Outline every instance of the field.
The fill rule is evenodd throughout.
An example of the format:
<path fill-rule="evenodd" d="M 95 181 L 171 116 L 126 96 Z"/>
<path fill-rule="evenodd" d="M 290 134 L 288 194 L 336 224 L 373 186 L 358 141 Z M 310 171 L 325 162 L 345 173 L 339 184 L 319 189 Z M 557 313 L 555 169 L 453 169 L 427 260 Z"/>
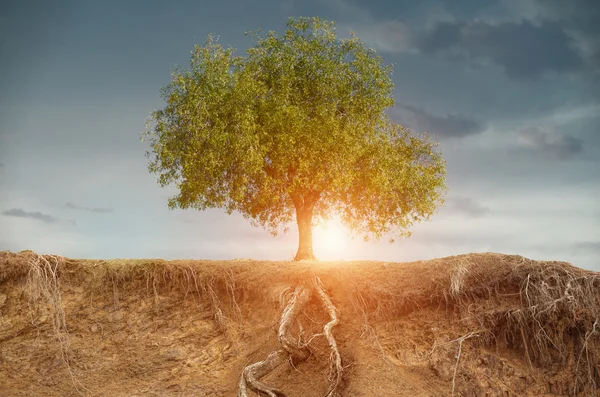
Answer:
<path fill-rule="evenodd" d="M 408 263 L 360 262 L 169 261 L 157 259 L 95 260 L 71 259 L 25 251 L 20 253 L 0 252 L 0 396 L 236 396 L 241 372 L 279 348 L 278 333 L 283 311 L 298 286 L 319 284 L 336 307 L 339 323 L 332 328 L 342 362 L 341 382 L 335 393 L 341 396 L 600 396 L 600 273 L 583 270 L 567 263 L 534 261 L 523 257 L 491 253 L 466 255 Z M 290 396 L 324 396 L 335 375 L 331 364 L 335 361 L 323 330 L 331 315 L 314 294 L 289 330 L 311 352 L 303 362 L 285 362 L 261 380 Z"/>

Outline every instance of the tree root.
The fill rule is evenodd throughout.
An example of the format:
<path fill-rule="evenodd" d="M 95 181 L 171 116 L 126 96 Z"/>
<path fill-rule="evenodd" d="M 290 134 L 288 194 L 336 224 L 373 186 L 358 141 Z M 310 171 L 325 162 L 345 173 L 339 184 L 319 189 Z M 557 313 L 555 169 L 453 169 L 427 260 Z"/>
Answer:
<path fill-rule="evenodd" d="M 322 284 L 319 278 L 315 278 L 315 288 L 321 300 L 325 306 L 331 319 L 324 327 L 324 334 L 329 344 L 331 351 L 331 360 L 330 385 L 325 397 L 333 397 L 337 395 L 337 390 L 341 382 L 343 371 L 341 360 L 341 358 L 337 344 L 331 330 L 335 326 L 339 323 L 335 306 L 332 304 L 331 300 L 322 287 Z"/>
<path fill-rule="evenodd" d="M 307 360 L 310 354 L 308 343 L 303 343 L 291 335 L 291 328 L 298 316 L 311 298 L 314 289 L 323 304 L 331 320 L 323 328 L 323 333 L 331 349 L 331 369 L 329 378 L 330 384 L 325 397 L 331 397 L 338 396 L 337 392 L 342 380 L 343 368 L 340 353 L 335 339 L 332 333 L 332 328 L 336 326 L 339 322 L 336 308 L 325 291 L 319 278 L 315 277 L 312 288 L 302 286 L 297 288 L 283 311 L 278 331 L 278 339 L 283 349 L 271 352 L 265 360 L 246 366 L 242 372 L 239 383 L 238 397 L 248 397 L 249 389 L 260 396 L 277 397 L 286 397 L 283 391 L 266 385 L 259 380 L 288 360 L 293 364 Z M 316 334 L 310 340 L 322 334 Z"/>
<path fill-rule="evenodd" d="M 285 394 L 281 391 L 275 388 L 269 387 L 259 380 L 261 378 L 271 372 L 285 361 L 288 357 L 288 352 L 282 349 L 270 353 L 268 357 L 264 360 L 250 365 L 243 370 L 239 385 L 238 397 L 248 397 L 248 388 L 261 396 L 278 397 L 285 397 Z"/>
<path fill-rule="evenodd" d="M 250 365 L 244 368 L 239 384 L 238 397 L 248 397 L 248 389 L 252 390 L 260 396 L 277 397 L 285 397 L 284 393 L 278 389 L 267 386 L 259 380 L 290 358 L 294 361 L 302 361 L 308 358 L 309 354 L 307 347 L 297 347 L 298 343 L 293 343 L 293 338 L 289 336 L 291 326 L 296 319 L 298 315 L 311 298 L 312 292 L 310 289 L 303 287 L 298 287 L 283 312 L 278 332 L 278 339 L 283 348 L 273 352 L 264 360 Z"/>
<path fill-rule="evenodd" d="M 278 333 L 278 338 L 281 345 L 290 355 L 293 362 L 298 362 L 306 360 L 310 354 L 306 346 L 300 347 L 298 342 L 291 338 L 290 332 L 290 328 L 303 308 L 308 302 L 312 295 L 312 291 L 305 287 L 298 287 L 289 303 L 284 310 L 282 316 Z"/>

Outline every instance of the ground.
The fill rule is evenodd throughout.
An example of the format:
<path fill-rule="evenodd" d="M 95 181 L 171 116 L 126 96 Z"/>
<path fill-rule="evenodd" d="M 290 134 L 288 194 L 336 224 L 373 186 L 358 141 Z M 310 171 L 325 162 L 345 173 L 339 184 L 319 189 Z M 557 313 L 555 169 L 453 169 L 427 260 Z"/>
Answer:
<path fill-rule="evenodd" d="M 580 269 L 563 262 L 544 262 L 500 254 L 473 254 L 409 263 L 364 262 L 308 262 L 115 260 L 108 261 L 80 260 L 26 252 L 16 253 L 0 252 L 0 396 L 235 396 L 243 368 L 264 359 L 280 347 L 277 335 L 283 311 L 298 286 L 309 286 L 318 280 L 336 308 L 340 323 L 331 329 L 339 349 L 343 367 L 342 382 L 336 393 L 341 396 L 600 396 L 599 352 L 600 340 L 600 274 Z M 322 331 L 330 317 L 315 295 L 291 326 L 293 337 L 307 344 L 310 354 L 306 362 L 284 363 L 262 379 L 264 383 L 281 390 L 288 396 L 325 396 L 331 379 L 331 351 Z"/>

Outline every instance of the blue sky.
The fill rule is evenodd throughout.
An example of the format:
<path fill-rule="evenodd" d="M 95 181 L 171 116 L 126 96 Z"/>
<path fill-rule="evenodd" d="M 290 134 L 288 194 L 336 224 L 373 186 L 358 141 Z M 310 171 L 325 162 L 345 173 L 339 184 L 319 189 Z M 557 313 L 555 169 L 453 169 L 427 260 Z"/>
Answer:
<path fill-rule="evenodd" d="M 600 9 L 593 0 L 385 1 L 332 0 L 284 1 L 119 1 L 4 1 L 0 9 L 0 250 L 29 250 L 81 258 L 149 257 L 223 259 L 291 259 L 297 247 L 296 229 L 275 238 L 245 221 L 238 213 L 229 216 L 217 209 L 204 212 L 168 210 L 166 200 L 175 191 L 161 188 L 146 168 L 145 145 L 138 140 L 149 112 L 163 106 L 158 89 L 167 84 L 174 65 L 186 66 L 194 43 L 202 44 L 210 32 L 219 35 L 220 43 L 236 47 L 241 54 L 250 43 L 243 32 L 257 29 L 282 31 L 289 16 L 316 16 L 337 21 L 340 36 L 351 30 L 393 65 L 396 106 L 390 110 L 391 118 L 417 131 L 426 131 L 437 137 L 447 162 L 449 192 L 446 205 L 429 221 L 414 228 L 412 238 L 394 243 L 368 243 L 344 237 L 336 249 L 321 230 L 316 232 L 315 254 L 322 259 L 368 259 L 392 261 L 424 259 L 470 252 L 501 252 L 548 260 L 565 260 L 586 268 L 600 270 L 600 99 Z"/>

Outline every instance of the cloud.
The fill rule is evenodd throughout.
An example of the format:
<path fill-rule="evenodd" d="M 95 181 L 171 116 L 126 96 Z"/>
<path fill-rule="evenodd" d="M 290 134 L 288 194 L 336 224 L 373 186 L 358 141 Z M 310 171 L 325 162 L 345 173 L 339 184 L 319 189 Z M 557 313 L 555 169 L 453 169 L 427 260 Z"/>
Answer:
<path fill-rule="evenodd" d="M 544 22 L 537 26 L 528 21 L 493 24 L 479 21 L 474 23 L 458 22 L 448 22 L 438 23 L 431 29 L 421 33 L 415 42 L 418 50 L 424 53 L 435 54 L 447 59 L 458 60 L 468 60 L 479 65 L 489 63 L 501 66 L 509 77 L 519 80 L 532 79 L 551 72 L 563 73 L 583 70 L 584 62 L 574 45 L 572 37 L 565 32 L 558 23 Z"/>
<path fill-rule="evenodd" d="M 4 168 L 5 166 L 5 164 L 1 162 L 0 163 L 0 168 Z"/>
<path fill-rule="evenodd" d="M 44 214 L 38 211 L 34 212 L 27 212 L 22 209 L 18 208 L 12 208 L 14 209 L 7 210 L 2 212 L 3 215 L 8 216 L 23 218 L 27 218 L 36 219 L 42 221 L 46 223 L 53 223 L 57 221 L 56 218 L 46 214 Z"/>
<path fill-rule="evenodd" d="M 512 2 L 512 5 L 528 4 L 530 11 L 538 15 L 531 15 L 545 19 L 556 20 L 576 18 L 586 18 L 595 14 L 598 15 L 600 10 L 598 6 L 597 0 L 571 0 L 567 1 L 561 0 L 521 0 L 518 2 Z"/>
<path fill-rule="evenodd" d="M 444 207 L 451 211 L 455 213 L 461 214 L 473 218 L 479 218 L 488 214 L 491 212 L 490 208 L 486 207 L 474 200 L 468 197 L 458 196 L 447 198 Z"/>
<path fill-rule="evenodd" d="M 114 211 L 113 209 L 107 208 L 93 208 L 81 206 L 71 203 L 66 203 L 65 206 L 66 208 L 75 210 L 79 210 L 97 213 L 109 213 Z"/>
<path fill-rule="evenodd" d="M 401 124 L 413 130 L 420 132 L 427 132 L 442 138 L 459 138 L 480 133 L 485 129 L 484 125 L 474 120 L 459 115 L 449 114 L 445 116 L 439 116 L 431 114 L 420 108 L 408 105 L 398 104 L 392 111 L 392 117 Z"/>
<path fill-rule="evenodd" d="M 521 145 L 527 147 L 540 151 L 546 155 L 561 160 L 566 160 L 571 159 L 583 151 L 583 141 L 574 137 L 556 133 L 537 126 L 530 126 L 522 129 L 517 132 L 517 138 Z"/>
<path fill-rule="evenodd" d="M 577 28 L 569 28 L 568 32 L 573 39 L 577 48 L 582 55 L 588 69 L 596 73 L 600 73 L 600 15 L 594 16 L 596 17 L 581 21 L 577 24 Z"/>
<path fill-rule="evenodd" d="M 422 33 L 417 39 L 415 43 L 419 50 L 426 53 L 433 53 L 445 50 L 461 44 L 462 38 L 462 25 L 452 22 L 440 22 L 436 24 L 434 28 L 425 33 Z"/>
<path fill-rule="evenodd" d="M 501 67 L 508 76 L 516 80 L 531 80 L 550 73 L 562 73 L 600 71 L 600 16 L 594 0 L 573 0 L 573 2 L 556 0 L 524 0 L 516 2 L 498 1 L 496 5 L 477 1 L 457 2 L 456 6 L 445 6 L 435 9 L 419 6 L 402 6 L 393 13 L 400 15 L 420 15 L 426 19 L 417 24 L 408 16 L 403 20 L 389 18 L 389 12 L 374 16 L 373 12 L 345 0 L 331 0 L 332 8 L 345 22 L 340 25 L 344 29 L 352 30 L 368 45 L 387 53 L 404 53 L 408 52 L 430 54 L 448 61 L 467 62 L 476 67 L 492 64 Z M 499 12 L 489 13 L 495 8 L 507 12 L 504 19 Z"/>
<path fill-rule="evenodd" d="M 356 29 L 352 29 L 362 41 L 364 41 L 367 45 L 375 47 L 379 50 L 392 53 L 413 51 L 415 47 L 414 42 L 415 38 L 414 33 L 409 26 L 399 21 L 391 20 L 383 22 L 369 24 Z"/>

